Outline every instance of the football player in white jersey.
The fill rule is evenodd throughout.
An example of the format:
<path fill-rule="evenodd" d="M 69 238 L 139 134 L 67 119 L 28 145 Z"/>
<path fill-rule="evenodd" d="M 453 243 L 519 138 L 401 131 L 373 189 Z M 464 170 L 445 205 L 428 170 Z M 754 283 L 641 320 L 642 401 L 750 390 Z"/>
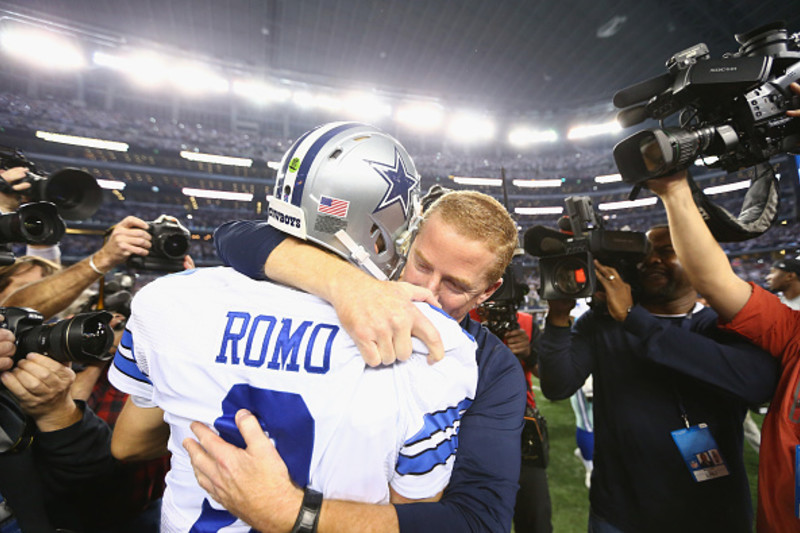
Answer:
<path fill-rule="evenodd" d="M 111 449 L 118 459 L 141 459 L 163 453 L 166 444 L 173 457 L 162 508 L 162 531 L 250 531 L 249 527 L 222 508 L 198 485 L 182 441 L 191 435 L 190 421 L 201 420 L 230 442 L 245 446 L 234 420 L 241 408 L 253 412 L 286 461 L 292 480 L 307 491 L 295 531 L 311 530 L 323 497 L 378 503 L 436 498 L 447 485 L 456 452 L 459 421 L 474 397 L 477 380 L 475 342 L 452 318 L 427 304 L 417 304 L 440 332 L 446 357 L 434 366 L 427 363 L 425 346 L 418 342 L 410 360 L 370 369 L 340 324 L 333 307 L 317 297 L 273 283 L 256 282 L 226 267 L 185 271 L 159 279 L 141 290 L 133 300 L 131 317 L 110 372 L 111 383 L 131 395 L 117 423 Z M 285 153 L 268 208 L 269 223 L 285 232 L 342 255 L 379 279 L 393 279 L 401 270 L 418 210 L 419 178 L 408 154 L 396 140 L 371 126 L 355 123 L 332 123 L 306 133 Z"/>

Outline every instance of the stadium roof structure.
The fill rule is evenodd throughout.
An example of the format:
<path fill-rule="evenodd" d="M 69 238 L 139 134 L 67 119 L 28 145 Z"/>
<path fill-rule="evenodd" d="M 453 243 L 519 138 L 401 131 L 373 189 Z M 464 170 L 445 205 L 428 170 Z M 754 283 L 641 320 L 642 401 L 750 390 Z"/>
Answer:
<path fill-rule="evenodd" d="M 795 3 L 782 0 L 431 0 L 135 0 L 28 0 L 0 3 L 1 9 L 43 18 L 104 36 L 119 44 L 149 43 L 198 54 L 225 65 L 267 76 L 341 87 L 377 89 L 513 113 L 556 113 L 609 102 L 615 91 L 663 72 L 665 61 L 673 54 L 699 42 L 706 42 L 714 58 L 738 48 L 733 35 L 776 20 L 784 20 L 790 32 L 800 31 L 800 11 Z"/>

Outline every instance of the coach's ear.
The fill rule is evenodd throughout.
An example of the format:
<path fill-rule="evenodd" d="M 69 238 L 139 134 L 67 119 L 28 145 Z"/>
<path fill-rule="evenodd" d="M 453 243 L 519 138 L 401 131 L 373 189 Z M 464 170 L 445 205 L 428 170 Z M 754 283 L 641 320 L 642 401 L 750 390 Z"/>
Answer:
<path fill-rule="evenodd" d="M 503 283 L 503 279 L 501 278 L 495 282 L 485 289 L 480 295 L 476 301 L 475 306 L 476 307 L 488 299 L 500 288 Z"/>

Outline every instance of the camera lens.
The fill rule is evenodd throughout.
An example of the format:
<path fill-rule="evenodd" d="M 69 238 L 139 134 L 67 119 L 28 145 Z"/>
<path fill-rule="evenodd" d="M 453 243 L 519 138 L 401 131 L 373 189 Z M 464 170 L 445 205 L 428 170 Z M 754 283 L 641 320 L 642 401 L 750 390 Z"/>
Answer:
<path fill-rule="evenodd" d="M 96 320 L 92 320 L 84 322 L 80 346 L 83 351 L 94 356 L 100 356 L 107 352 L 109 348 L 108 339 L 108 325 Z"/>
<path fill-rule="evenodd" d="M 79 314 L 70 319 L 63 320 L 53 324 L 35 326 L 23 331 L 17 330 L 18 352 L 25 354 L 32 352 L 41 353 L 61 362 L 74 361 L 89 363 L 108 360 L 111 356 L 108 351 L 113 342 L 113 332 L 108 324 L 112 316 L 109 312 L 94 312 L 90 313 Z"/>
<path fill-rule="evenodd" d="M 31 216 L 24 219 L 22 223 L 25 234 L 26 233 L 32 237 L 37 238 L 41 237 L 44 234 L 46 227 L 45 221 L 41 217 L 35 216 Z"/>
<path fill-rule="evenodd" d="M 182 258 L 188 249 L 188 242 L 186 238 L 183 234 L 173 234 L 167 236 L 163 239 L 162 246 L 163 251 L 166 256 L 172 258 Z"/>
<path fill-rule="evenodd" d="M 573 297 L 585 289 L 589 283 L 588 267 L 586 263 L 577 257 L 568 257 L 559 263 L 556 267 L 554 273 L 554 287 L 566 296 Z"/>

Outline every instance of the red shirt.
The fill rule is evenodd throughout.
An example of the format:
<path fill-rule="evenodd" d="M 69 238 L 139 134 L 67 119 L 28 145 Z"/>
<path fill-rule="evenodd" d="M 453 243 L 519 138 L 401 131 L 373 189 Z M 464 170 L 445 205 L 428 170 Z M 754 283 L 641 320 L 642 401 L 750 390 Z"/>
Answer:
<path fill-rule="evenodd" d="M 800 521 L 795 514 L 795 448 L 800 442 L 800 311 L 795 311 L 781 303 L 776 296 L 751 283 L 753 292 L 745 307 L 728 324 L 719 324 L 724 328 L 737 332 L 780 359 L 781 376 L 768 413 L 763 421 L 761 446 L 759 456 L 757 532 L 762 533 L 781 533 L 800 532 Z"/>

